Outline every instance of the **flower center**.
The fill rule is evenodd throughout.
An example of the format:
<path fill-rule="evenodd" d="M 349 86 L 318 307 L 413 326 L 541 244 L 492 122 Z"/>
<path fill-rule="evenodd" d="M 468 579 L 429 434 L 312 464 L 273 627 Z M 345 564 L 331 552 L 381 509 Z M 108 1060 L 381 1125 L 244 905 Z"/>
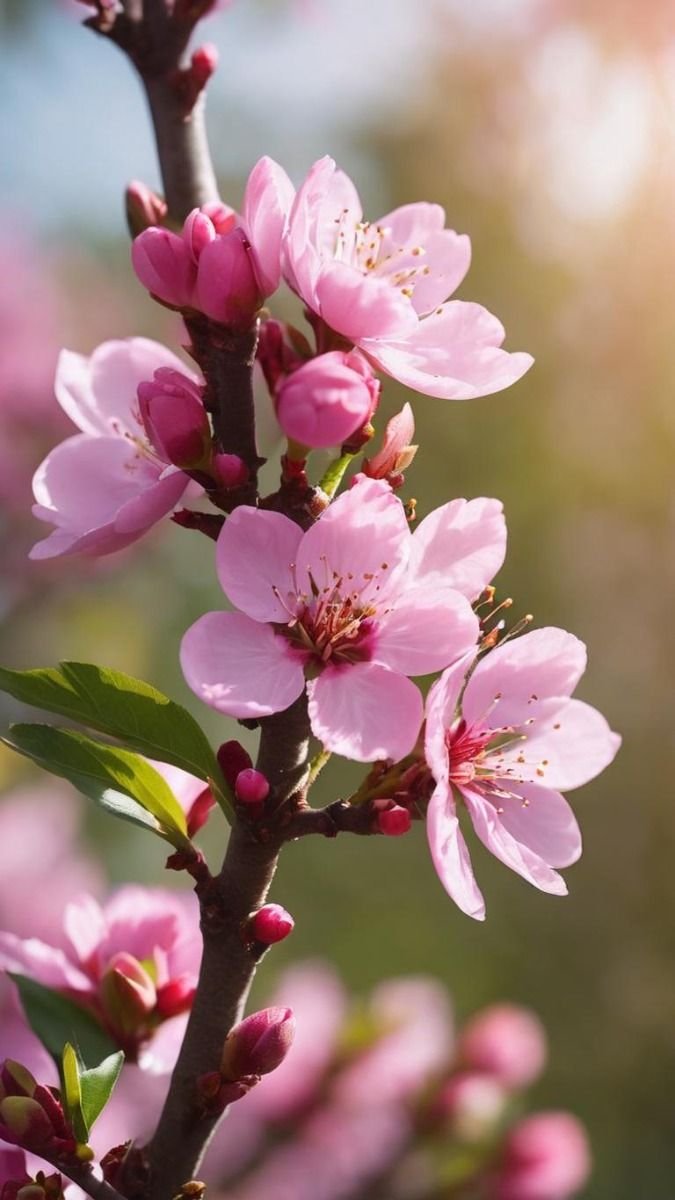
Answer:
<path fill-rule="evenodd" d="M 349 264 L 357 269 L 365 276 L 374 275 L 385 279 L 408 298 L 412 298 L 416 284 L 421 276 L 428 276 L 431 268 L 423 261 L 427 253 L 422 245 L 406 246 L 397 246 L 391 242 L 391 230 L 385 226 L 376 225 L 363 221 L 355 224 L 348 209 L 344 209 L 336 219 L 337 231 L 334 252 L 335 259 Z"/>
<path fill-rule="evenodd" d="M 312 655 L 319 665 L 325 665 L 329 662 L 355 663 L 370 660 L 374 627 L 373 619 L 376 609 L 372 606 L 359 604 L 351 594 L 343 595 L 340 589 L 340 579 L 327 595 L 322 593 L 310 604 L 305 604 L 300 610 L 296 618 L 286 629 L 286 633 L 293 646 Z"/>

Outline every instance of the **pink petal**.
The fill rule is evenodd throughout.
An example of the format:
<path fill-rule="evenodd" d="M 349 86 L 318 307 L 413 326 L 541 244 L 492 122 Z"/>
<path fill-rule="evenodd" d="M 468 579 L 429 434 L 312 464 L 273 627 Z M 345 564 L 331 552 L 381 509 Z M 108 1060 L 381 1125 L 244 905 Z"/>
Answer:
<path fill-rule="evenodd" d="M 62 352 L 57 367 L 55 387 L 58 401 L 71 418 L 84 432 L 119 436 L 125 432 L 138 436 L 142 430 L 136 394 L 139 382 L 151 380 L 155 369 L 167 367 L 197 379 L 183 362 L 161 344 L 146 338 L 129 338 L 105 342 L 98 346 L 88 359 L 68 351 Z"/>
<path fill-rule="evenodd" d="M 417 527 L 412 538 L 411 567 L 416 583 L 454 588 L 470 600 L 476 599 L 502 566 L 506 550 L 506 528 L 501 501 L 480 498 L 469 501 L 457 499 L 431 512 Z"/>
<path fill-rule="evenodd" d="M 336 668 L 327 667 L 317 679 L 308 684 L 310 723 L 314 734 L 327 749 L 356 761 L 367 762 L 389 758 L 398 760 L 411 751 L 418 736 L 423 714 L 422 698 L 417 688 L 407 678 L 374 663 L 360 663 Z"/>
<path fill-rule="evenodd" d="M 116 515 L 114 523 L 116 530 L 123 534 L 133 534 L 139 536 L 173 510 L 191 483 L 190 477 L 179 470 L 169 470 L 162 478 L 125 503 Z"/>
<path fill-rule="evenodd" d="M 425 708 L 426 717 L 425 730 L 425 757 L 435 780 L 439 785 L 444 780 L 447 784 L 449 773 L 449 755 L 446 737 L 446 732 L 455 719 L 457 706 L 467 671 L 474 656 L 467 657 L 446 670 L 429 690 Z"/>
<path fill-rule="evenodd" d="M 299 591 L 311 596 L 311 579 L 321 588 L 333 586 L 338 578 L 343 581 L 342 591 L 346 594 L 354 591 L 374 602 L 394 588 L 400 572 L 407 562 L 411 537 L 403 506 L 385 482 L 362 477 L 353 487 L 338 497 L 303 537 L 297 553 L 297 578 Z"/>
<path fill-rule="evenodd" d="M 379 219 L 376 226 L 386 230 L 378 256 L 379 263 L 387 262 L 387 273 L 394 273 L 404 270 L 415 270 L 409 281 L 414 288 L 412 303 L 417 313 L 422 315 L 437 307 L 455 291 L 467 273 L 471 258 L 471 246 L 469 237 L 444 229 L 445 211 L 437 205 L 420 202 L 401 207 Z M 377 267 L 378 274 L 382 274 L 382 266 Z"/>
<path fill-rule="evenodd" d="M 218 577 L 224 591 L 232 603 L 254 620 L 287 623 L 295 610 L 294 566 L 302 536 L 300 527 L 280 513 L 264 511 L 247 506 L 239 506 L 227 519 L 218 539 L 216 557 Z"/>
<path fill-rule="evenodd" d="M 285 640 L 277 636 L 270 626 L 261 624 L 242 614 L 212 612 L 201 617 L 183 636 L 180 653 L 181 666 L 188 685 L 207 704 L 219 711 L 235 717 L 259 717 L 285 710 L 304 690 L 304 675 L 301 661 L 293 653 Z"/>
<path fill-rule="evenodd" d="M 254 167 L 249 176 L 244 196 L 243 211 L 243 227 L 252 245 L 259 285 L 264 295 L 269 296 L 278 288 L 281 274 L 281 240 L 295 193 L 294 188 L 284 170 L 270 157 L 262 157 Z"/>
<path fill-rule="evenodd" d="M 89 962 L 105 933 L 106 925 L 102 909 L 95 899 L 88 895 L 82 895 L 66 905 L 63 918 L 65 933 L 77 961 L 84 966 Z"/>
<path fill-rule="evenodd" d="M 466 599 L 457 592 L 450 589 L 423 585 L 396 598 L 388 612 L 383 617 L 378 616 L 374 660 L 406 675 L 422 676 L 443 669 L 464 655 L 476 645 L 479 629 L 478 619 Z"/>
<path fill-rule="evenodd" d="M 567 867 L 578 860 L 582 851 L 581 833 L 575 816 L 570 806 L 560 793 L 537 784 L 504 779 L 497 781 L 497 786 L 514 794 L 497 798 L 492 802 L 500 808 L 499 821 L 520 846 L 525 846 L 549 865 L 558 868 Z"/>
<path fill-rule="evenodd" d="M 571 699 L 560 704 L 552 701 L 539 707 L 537 718 L 528 731 L 527 740 L 504 754 L 504 762 L 512 767 L 515 778 L 529 779 L 534 783 L 565 790 L 581 786 L 598 775 L 612 762 L 621 744 L 621 738 L 611 730 L 604 717 L 593 707 L 579 700 Z M 517 763 L 518 756 L 525 757 L 525 764 Z"/>
<path fill-rule="evenodd" d="M 485 902 L 475 880 L 468 849 L 461 830 L 450 790 L 446 785 L 439 784 L 430 800 L 427 811 L 427 834 L 434 867 L 444 888 L 462 911 L 477 920 L 485 920 Z"/>
<path fill-rule="evenodd" d="M 290 285 L 314 311 L 319 311 L 314 288 L 323 261 L 334 257 L 338 239 L 336 220 L 344 222 L 347 216 L 352 230 L 361 218 L 361 206 L 353 185 L 346 175 L 337 169 L 334 160 L 326 156 L 313 165 L 296 195 L 290 214 L 287 234 L 282 251 L 284 275 Z"/>
<path fill-rule="evenodd" d="M 360 269 L 343 262 L 332 261 L 323 267 L 317 279 L 314 291 L 322 318 L 330 327 L 350 340 L 357 342 L 364 338 L 401 337 L 414 334 L 418 321 L 409 298 L 387 280 L 373 275 L 364 275 Z"/>
<path fill-rule="evenodd" d="M 499 320 L 480 305 L 459 301 L 452 301 L 441 306 L 426 318 L 405 338 L 364 338 L 359 341 L 360 348 L 375 365 L 392 377 L 423 394 L 452 399 L 468 399 L 490 394 L 510 386 L 523 376 L 532 364 L 533 358 L 527 353 L 509 353 L 501 349 L 505 333 Z"/>
<path fill-rule="evenodd" d="M 488 850 L 507 866 L 540 890 L 556 895 L 567 895 L 567 888 L 563 879 L 536 853 L 517 841 L 502 822 L 494 806 L 475 788 L 461 787 L 461 792 L 468 809 L 475 832 Z"/>
<path fill-rule="evenodd" d="M 540 704 L 552 697 L 567 698 L 574 689 L 586 667 L 586 650 L 584 644 L 571 634 L 554 626 L 532 631 L 496 647 L 479 662 L 467 685 L 462 705 L 465 718 L 470 725 L 486 722 L 489 727 L 510 726 L 518 727 L 529 721 L 534 732 Z"/>
<path fill-rule="evenodd" d="M 79 992 L 88 992 L 92 990 L 90 980 L 74 966 L 62 951 L 34 938 L 23 940 L 8 932 L 0 932 L 0 968 L 10 972 L 27 975 L 47 987 L 72 989 Z"/>
<path fill-rule="evenodd" d="M 108 425 L 100 413 L 92 389 L 91 382 L 90 359 L 84 355 L 65 349 L 60 352 L 57 363 L 55 379 L 55 393 L 60 406 L 81 431 L 95 435 L 109 433 Z"/>
<path fill-rule="evenodd" d="M 386 231 L 383 243 L 387 253 L 399 247 L 415 246 L 420 245 L 432 235 L 444 229 L 445 221 L 445 211 L 440 205 L 422 201 L 403 205 L 379 218 L 374 224 L 378 228 Z"/>

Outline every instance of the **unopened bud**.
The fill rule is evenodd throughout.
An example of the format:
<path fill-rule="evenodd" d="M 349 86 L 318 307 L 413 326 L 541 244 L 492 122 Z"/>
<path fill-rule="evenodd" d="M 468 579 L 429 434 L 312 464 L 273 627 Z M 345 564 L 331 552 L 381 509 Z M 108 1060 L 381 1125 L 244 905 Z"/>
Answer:
<path fill-rule="evenodd" d="M 218 763 L 229 786 L 234 789 L 238 775 L 243 771 L 252 767 L 252 759 L 241 743 L 233 739 L 222 744 L 217 751 Z"/>
<path fill-rule="evenodd" d="M 457 1050 L 458 1060 L 469 1070 L 483 1072 L 499 1081 L 505 1088 L 518 1089 L 527 1087 L 540 1075 L 545 1065 L 547 1054 L 546 1034 L 540 1020 L 533 1012 L 515 1005 L 502 1004 L 492 1006 L 477 1014 L 465 1025 L 460 1035 Z"/>
<path fill-rule="evenodd" d="M 139 181 L 133 181 L 126 187 L 125 198 L 126 216 L 130 232 L 134 238 L 150 227 L 161 225 L 168 215 L 168 207 L 163 198 L 154 192 L 145 184 Z"/>
<path fill-rule="evenodd" d="M 99 992 L 102 1005 L 111 1025 L 123 1035 L 133 1034 L 146 1024 L 148 1015 L 154 1010 L 157 999 L 155 986 L 150 976 L 138 960 L 126 952 L 120 952 L 112 958 L 100 981 Z"/>
<path fill-rule="evenodd" d="M 215 322 L 237 329 L 248 329 L 262 301 L 255 274 L 249 245 L 241 229 L 235 229 L 223 236 L 219 236 L 202 249 L 198 265 L 196 296 L 198 308 Z"/>
<path fill-rule="evenodd" d="M 207 414 L 203 406 L 200 386 L 186 375 L 169 368 L 160 368 L 154 372 L 153 381 L 144 381 L 138 385 L 138 397 L 141 416 L 149 439 L 160 457 L 165 461 L 186 470 L 196 468 L 205 462 L 211 443 L 211 432 Z"/>
<path fill-rule="evenodd" d="M 197 274 L 197 269 L 189 248 L 183 237 L 164 228 L 152 227 L 140 233 L 132 243 L 131 253 L 134 270 L 139 280 L 154 297 L 170 307 L 181 309 L 194 307 L 194 292 Z"/>
<path fill-rule="evenodd" d="M 285 1058 L 291 1046 L 295 1030 L 295 1021 L 291 1010 L 283 1007 L 270 1007 L 246 1018 L 232 1029 L 225 1042 L 221 1064 L 221 1073 L 224 1079 L 234 1081 L 251 1076 L 260 1076 L 275 1070 Z"/>
<path fill-rule="evenodd" d="M 219 453 L 213 456 L 212 465 L 213 473 L 222 487 L 227 488 L 237 487 L 246 483 L 249 477 L 249 471 L 244 461 L 237 454 Z"/>
<path fill-rule="evenodd" d="M 374 801 L 375 814 L 375 824 L 378 831 L 386 836 L 401 836 L 410 830 L 412 823 L 411 815 L 407 808 L 386 800 L 382 802 Z"/>
<path fill-rule="evenodd" d="M 217 234 L 222 235 L 228 233 L 236 226 L 237 220 L 237 215 L 235 211 L 221 200 L 210 201 L 201 206 L 200 211 L 204 214 L 209 217 L 215 229 Z"/>
<path fill-rule="evenodd" d="M 493 1132 L 504 1112 L 507 1098 L 503 1087 L 494 1079 L 479 1073 L 460 1072 L 447 1082 L 432 1106 L 433 1116 L 450 1129 L 454 1138 L 464 1142 L 475 1142 L 484 1140 Z"/>
<path fill-rule="evenodd" d="M 192 1004 L 196 990 L 194 979 L 191 975 L 185 974 L 173 979 L 157 989 L 156 1011 L 162 1018 L 167 1019 L 189 1010 Z"/>
<path fill-rule="evenodd" d="M 41 1146 L 47 1145 L 53 1137 L 53 1128 L 48 1116 L 38 1101 L 28 1096 L 10 1095 L 0 1101 L 0 1137 L 11 1144 L 19 1145 L 27 1149 L 37 1150 Z"/>
<path fill-rule="evenodd" d="M 262 805 L 269 794 L 270 788 L 267 778 L 260 772 L 253 768 L 247 768 L 238 773 L 235 783 L 235 797 L 242 804 L 253 807 Z"/>
<path fill-rule="evenodd" d="M 362 472 L 372 478 L 385 479 L 396 489 L 404 483 L 403 473 L 412 462 L 418 449 L 416 445 L 411 444 L 414 433 L 414 421 L 412 408 L 408 402 L 387 424 L 381 449 L 372 457 L 363 461 Z"/>
<path fill-rule="evenodd" d="M 286 377 L 277 388 L 275 400 L 278 421 L 287 437 L 307 447 L 324 448 L 343 444 L 360 429 L 368 424 L 377 402 L 379 387 L 369 367 L 359 355 L 352 352 L 333 351 L 310 360 Z"/>
<path fill-rule="evenodd" d="M 294 919 L 283 907 L 277 904 L 271 903 L 265 905 L 250 916 L 246 924 L 246 937 L 252 941 L 261 943 L 265 945 L 272 945 L 285 939 L 294 929 Z"/>
<path fill-rule="evenodd" d="M 565 1112 L 544 1112 L 526 1118 L 513 1128 L 508 1135 L 503 1149 L 502 1158 L 494 1179 L 490 1183 L 490 1195 L 497 1200 L 568 1200 L 579 1192 L 587 1181 L 592 1166 L 586 1131 L 576 1118 Z"/>
<path fill-rule="evenodd" d="M 197 797 L 192 804 L 186 817 L 188 837 L 192 838 L 198 831 L 204 827 L 216 802 L 211 789 L 207 786 Z"/>
<path fill-rule="evenodd" d="M 263 371 L 270 393 L 274 394 L 280 380 L 299 367 L 311 357 L 311 351 L 309 345 L 301 334 L 291 326 L 271 318 L 262 322 L 256 354 Z M 297 349 L 293 344 L 294 335 L 300 339 Z"/>
<path fill-rule="evenodd" d="M 191 57 L 190 68 L 190 73 L 195 86 L 198 92 L 202 90 L 217 68 L 219 56 L 217 47 L 212 43 L 205 43 L 194 51 Z"/>

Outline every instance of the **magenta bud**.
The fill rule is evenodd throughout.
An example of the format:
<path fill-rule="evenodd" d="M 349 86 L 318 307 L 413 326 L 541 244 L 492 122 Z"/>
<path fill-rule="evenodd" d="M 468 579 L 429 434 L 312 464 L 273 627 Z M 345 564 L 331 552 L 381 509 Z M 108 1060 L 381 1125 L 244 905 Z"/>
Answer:
<path fill-rule="evenodd" d="M 225 1081 L 236 1081 L 247 1077 L 264 1075 L 276 1069 L 286 1057 L 292 1043 L 295 1031 L 295 1021 L 291 1010 L 283 1007 L 271 1007 L 248 1016 L 232 1029 L 225 1042 L 221 1064 L 221 1073 Z"/>
<path fill-rule="evenodd" d="M 191 839 L 206 823 L 210 814 L 216 803 L 216 801 L 209 787 L 205 787 L 192 804 L 187 815 L 187 829 L 188 835 Z"/>
<path fill-rule="evenodd" d="M 265 905 L 250 916 L 246 924 L 246 935 L 250 940 L 267 945 L 272 945 L 285 939 L 294 929 L 294 919 L 283 907 L 277 904 L 271 903 Z"/>
<path fill-rule="evenodd" d="M 378 831 L 386 836 L 401 836 L 410 830 L 412 823 L 411 815 L 407 808 L 385 800 L 383 807 L 378 807 L 378 801 L 374 801 L 374 806 L 376 813 L 375 823 Z"/>
<path fill-rule="evenodd" d="M 257 805 L 263 803 L 269 794 L 270 788 L 268 780 L 262 773 L 251 767 L 240 771 L 236 778 L 235 785 L 235 796 L 240 803 L 247 805 Z"/>
<path fill-rule="evenodd" d="M 168 208 L 164 199 L 154 192 L 146 185 L 139 181 L 131 181 L 125 190 L 125 201 L 127 221 L 131 233 L 134 238 L 150 227 L 161 225 L 168 215 Z"/>
<path fill-rule="evenodd" d="M 244 770 L 252 768 L 252 761 L 250 756 L 243 746 L 236 740 L 231 740 L 222 744 L 217 751 L 217 757 L 220 767 L 229 786 L 234 789 L 238 775 Z"/>
<path fill-rule="evenodd" d="M 102 1006 L 111 1026 L 124 1036 L 135 1033 L 147 1023 L 147 1018 L 155 1009 L 157 998 L 155 985 L 149 974 L 136 958 L 125 952 L 120 952 L 113 956 L 101 978 L 99 986 L 99 995 Z"/>
<path fill-rule="evenodd" d="M 490 1196 L 494 1196 L 495 1200 L 568 1200 L 584 1187 L 590 1174 L 591 1158 L 586 1132 L 578 1119 L 565 1112 L 545 1112 L 528 1117 L 515 1126 L 508 1135 L 504 1145 L 501 1162 L 491 1186 Z"/>
<path fill-rule="evenodd" d="M 492 1006 L 477 1014 L 467 1022 L 460 1034 L 457 1050 L 458 1060 L 469 1070 L 483 1072 L 497 1080 L 506 1088 L 518 1089 L 527 1087 L 539 1077 L 545 1065 L 547 1054 L 546 1034 L 542 1024 L 536 1015 L 527 1009 L 514 1005 L 503 1004 Z"/>
<path fill-rule="evenodd" d="M 332 351 L 314 358 L 300 366 L 290 374 L 277 386 L 275 400 L 278 421 L 287 437 L 304 446 L 319 448 L 342 445 L 370 420 L 376 406 L 379 393 L 379 386 L 369 367 L 357 352 Z"/>
<path fill-rule="evenodd" d="M 197 264 L 202 251 L 217 236 L 215 227 L 210 217 L 199 208 L 195 208 L 189 214 L 184 223 L 182 232 L 183 238 L 189 250 L 194 263 Z"/>
<path fill-rule="evenodd" d="M 160 458 L 183 469 L 194 469 L 203 464 L 209 453 L 211 444 L 211 431 L 207 415 L 202 402 L 201 388 L 187 376 L 168 368 L 160 368 L 154 372 L 153 381 L 144 381 L 138 385 L 138 398 L 141 416 L 148 437 Z"/>
<path fill-rule="evenodd" d="M 245 484 L 249 477 L 249 470 L 245 463 L 237 454 L 217 453 L 212 459 L 212 471 L 220 484 L 225 488 L 232 488 Z"/>
<path fill-rule="evenodd" d="M 163 1019 L 167 1019 L 189 1010 L 192 1005 L 196 989 L 192 975 L 180 975 L 157 989 L 156 1011 Z"/>
<path fill-rule="evenodd" d="M 203 248 L 199 259 L 196 290 L 197 307 L 216 322 L 237 329 L 246 329 L 250 326 L 262 300 L 255 274 L 249 245 L 242 230 L 235 227 L 230 233 L 218 237 Z"/>
<path fill-rule="evenodd" d="M 192 79 L 197 90 L 201 91 L 217 68 L 219 56 L 217 47 L 212 43 L 206 43 L 194 51 L 191 57 L 190 72 Z"/>
<path fill-rule="evenodd" d="M 139 234 L 132 243 L 131 255 L 133 267 L 138 279 L 151 294 L 168 306 L 180 309 L 194 307 L 193 297 L 196 281 L 196 266 L 187 243 L 182 237 L 164 228 L 152 227 Z"/>

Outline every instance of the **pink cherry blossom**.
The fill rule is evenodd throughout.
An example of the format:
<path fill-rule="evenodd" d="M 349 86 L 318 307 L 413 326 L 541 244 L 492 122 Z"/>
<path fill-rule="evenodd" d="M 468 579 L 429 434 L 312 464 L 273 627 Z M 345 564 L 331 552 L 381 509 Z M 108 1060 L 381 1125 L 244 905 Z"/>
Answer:
<path fill-rule="evenodd" d="M 88 894 L 67 904 L 64 915 L 64 949 L 33 938 L 23 939 L 10 932 L 0 933 L 0 968 L 25 974 L 48 987 L 67 993 L 95 1015 L 124 1048 L 128 1057 L 155 1073 L 172 1068 L 183 1034 L 186 1016 L 174 1015 L 155 1031 L 156 1024 L 166 1015 L 165 995 L 175 996 L 177 983 L 181 983 L 182 1006 L 169 1005 L 170 1013 L 186 1012 L 196 985 L 199 962 L 198 909 L 193 895 L 182 896 L 160 889 L 127 886 L 122 888 L 102 907 Z"/>
<path fill-rule="evenodd" d="M 463 1027 L 458 1045 L 458 1056 L 463 1066 L 474 1072 L 481 1072 L 495 1079 L 507 1089 L 520 1089 L 530 1086 L 540 1075 L 545 1065 L 547 1056 L 547 1042 L 545 1029 L 535 1013 L 520 1006 L 504 1003 L 491 1006 L 477 1013 Z"/>
<path fill-rule="evenodd" d="M 511 354 L 501 349 L 505 334 L 501 323 L 480 304 L 446 300 L 465 277 L 470 262 L 470 239 L 444 228 L 445 215 L 441 206 L 424 203 L 406 204 L 372 223 L 364 221 L 360 200 L 352 181 L 327 157 L 315 163 L 295 197 L 283 245 L 284 274 L 290 286 L 330 329 L 359 347 L 375 366 L 418 392 L 446 398 L 465 399 L 496 392 L 516 382 L 529 368 L 533 360 L 528 353 Z"/>
<path fill-rule="evenodd" d="M 478 837 L 495 856 L 535 886 L 554 895 L 566 895 L 566 884 L 555 869 L 573 864 L 581 854 L 581 837 L 574 814 L 560 791 L 580 786 L 599 774 L 615 757 L 621 741 L 597 710 L 571 696 L 586 666 L 586 650 L 580 640 L 560 629 L 544 628 L 507 642 L 493 650 L 475 666 L 462 693 L 469 661 L 446 670 L 431 690 L 428 698 L 425 754 L 437 786 L 428 806 L 427 827 L 433 862 L 445 888 L 464 913 L 483 920 L 486 907 L 473 875 L 468 850 L 460 829 L 455 793 L 461 797 Z"/>
<path fill-rule="evenodd" d="M 493 1181 L 491 1193 L 497 1200 L 569 1200 L 585 1186 L 591 1170 L 591 1158 L 587 1135 L 581 1123 L 571 1114 L 564 1112 L 542 1112 L 524 1119 L 508 1135 L 502 1154 L 502 1161 Z"/>
<path fill-rule="evenodd" d="M 419 734 L 422 712 L 420 691 L 408 678 L 440 670 L 466 653 L 476 642 L 478 622 L 469 604 L 503 563 L 506 535 L 501 505 L 495 500 L 454 501 L 433 512 L 411 534 L 404 508 L 385 482 L 360 478 L 351 489 L 338 498 L 306 533 L 282 514 L 241 506 L 227 519 L 217 545 L 217 570 L 223 590 L 239 612 L 208 612 L 187 631 L 181 647 L 181 664 L 188 683 L 200 698 L 220 712 L 237 717 L 259 717 L 284 710 L 303 693 L 308 672 L 309 715 L 313 733 L 328 749 L 359 761 L 402 757 L 411 750 Z"/>
<path fill-rule="evenodd" d="M 172 353 L 159 344 L 141 337 L 103 343 L 88 357 L 66 350 L 61 353 L 56 374 L 56 395 L 61 407 L 82 432 L 61 443 L 45 458 L 33 478 L 34 516 L 55 526 L 54 532 L 33 547 L 30 557 L 40 559 L 70 555 L 101 556 L 127 547 L 175 507 L 191 481 L 185 474 L 161 460 L 148 440 L 139 409 L 137 390 L 140 383 L 151 379 L 158 368 L 167 368 L 189 378 L 195 386 L 198 381 Z"/>

